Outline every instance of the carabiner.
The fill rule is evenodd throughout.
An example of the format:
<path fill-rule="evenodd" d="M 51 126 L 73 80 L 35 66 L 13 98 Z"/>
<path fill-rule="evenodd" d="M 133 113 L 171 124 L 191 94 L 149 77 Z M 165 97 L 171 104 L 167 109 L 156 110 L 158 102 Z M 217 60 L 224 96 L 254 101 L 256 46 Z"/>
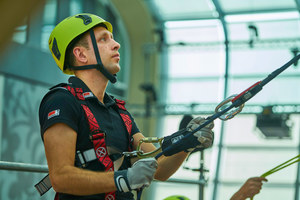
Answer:
<path fill-rule="evenodd" d="M 162 151 L 161 147 L 163 139 L 164 138 L 152 137 L 145 137 L 147 138 L 140 139 L 138 145 L 137 150 L 137 154 L 138 158 L 144 158 L 153 157 L 155 156 Z M 152 152 L 144 153 L 143 152 L 141 149 L 141 144 L 143 143 L 159 143 L 160 147 L 159 147 L 153 151 Z"/>
<path fill-rule="evenodd" d="M 235 108 L 234 108 L 226 113 L 220 116 L 219 119 L 223 120 L 224 121 L 231 119 L 236 115 L 241 112 L 244 106 L 244 104 L 241 104 L 239 107 Z M 227 98 L 220 103 L 218 105 L 215 109 L 215 113 L 217 113 L 231 106 L 232 102 L 232 100 L 237 96 L 236 94 Z"/>

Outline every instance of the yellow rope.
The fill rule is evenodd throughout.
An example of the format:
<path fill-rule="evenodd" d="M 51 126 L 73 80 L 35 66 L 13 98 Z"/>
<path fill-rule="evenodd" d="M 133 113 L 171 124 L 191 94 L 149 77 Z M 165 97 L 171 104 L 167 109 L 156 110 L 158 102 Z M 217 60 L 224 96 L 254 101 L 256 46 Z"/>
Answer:
<path fill-rule="evenodd" d="M 274 173 L 291 165 L 300 161 L 300 154 L 296 156 L 281 164 L 268 171 L 261 175 L 261 177 L 266 177 Z M 253 200 L 254 197 L 252 197 L 251 200 Z"/>

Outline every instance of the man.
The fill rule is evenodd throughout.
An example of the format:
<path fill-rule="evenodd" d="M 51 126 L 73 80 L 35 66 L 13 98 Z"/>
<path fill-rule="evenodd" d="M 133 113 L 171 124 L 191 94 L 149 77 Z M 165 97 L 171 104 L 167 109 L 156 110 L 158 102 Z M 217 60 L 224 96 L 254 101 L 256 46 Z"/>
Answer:
<path fill-rule="evenodd" d="M 120 69 L 120 56 L 119 52 L 120 44 L 114 40 L 110 23 L 95 15 L 84 13 L 67 18 L 57 25 L 52 32 L 49 39 L 49 47 L 54 59 L 61 70 L 67 74 L 74 74 L 75 76 L 70 78 L 68 84 L 60 84 L 54 87 L 44 98 L 40 106 L 39 117 L 40 115 L 41 132 L 44 143 L 49 170 L 49 175 L 52 186 L 57 193 L 56 199 L 82 199 L 129 200 L 133 199 L 132 190 L 137 190 L 149 185 L 154 178 L 158 180 L 167 180 L 179 167 L 189 152 L 200 146 L 204 148 L 211 147 L 213 140 L 212 123 L 194 133 L 192 137 L 174 150 L 169 150 L 168 155 L 160 157 L 157 161 L 153 158 L 140 159 L 131 166 L 131 160 L 122 152 L 129 152 L 137 148 L 140 139 L 144 138 L 130 114 L 125 108 L 125 102 L 116 99 L 105 92 L 108 82 L 116 83 L 116 74 Z M 188 132 L 193 130 L 206 120 L 202 118 L 197 118 L 189 123 L 188 128 L 164 138 L 163 146 L 165 150 L 176 141 L 181 140 Z M 156 149 L 153 144 L 146 143 L 142 145 L 142 152 L 150 152 Z M 125 153 L 126 155 L 135 155 L 131 153 Z"/>

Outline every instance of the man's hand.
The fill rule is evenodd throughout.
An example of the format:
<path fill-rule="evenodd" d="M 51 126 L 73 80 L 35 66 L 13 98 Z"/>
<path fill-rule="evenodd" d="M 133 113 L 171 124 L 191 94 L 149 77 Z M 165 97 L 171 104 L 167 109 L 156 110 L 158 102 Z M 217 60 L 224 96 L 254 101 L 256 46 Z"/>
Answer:
<path fill-rule="evenodd" d="M 214 126 L 213 122 L 202 128 L 189 137 L 184 137 L 188 134 L 189 134 L 205 122 L 205 119 L 201 117 L 198 117 L 194 119 L 190 121 L 190 122 L 187 126 L 187 128 L 179 130 L 180 131 L 176 132 L 169 136 L 164 137 L 164 139 L 162 145 L 163 155 L 168 156 L 170 156 L 182 151 L 185 151 L 190 152 L 195 150 L 207 148 L 211 146 L 213 142 L 214 136 L 212 129 Z"/>
<path fill-rule="evenodd" d="M 138 189 L 149 186 L 153 179 L 157 168 L 157 162 L 155 158 L 147 158 L 145 159 L 141 159 L 134 163 L 132 167 L 127 169 L 127 170 L 116 171 L 114 175 L 114 178 L 117 189 L 121 192 L 127 192 L 133 190 Z"/>
<path fill-rule="evenodd" d="M 249 178 L 237 192 L 232 196 L 230 200 L 244 200 L 248 198 L 252 198 L 255 195 L 259 193 L 262 187 L 263 181 L 267 181 L 267 179 L 263 177 L 251 177 L 253 178 Z"/>
<path fill-rule="evenodd" d="M 213 143 L 214 139 L 214 133 L 212 130 L 214 126 L 214 124 L 212 121 L 211 123 L 201 129 L 193 134 L 196 137 L 200 144 L 193 148 L 188 149 L 188 151 L 192 151 L 196 148 L 202 148 L 200 149 L 211 147 Z M 205 119 L 201 117 L 197 117 L 197 118 L 192 119 L 187 126 L 187 130 L 191 132 L 193 131 L 206 121 Z"/>

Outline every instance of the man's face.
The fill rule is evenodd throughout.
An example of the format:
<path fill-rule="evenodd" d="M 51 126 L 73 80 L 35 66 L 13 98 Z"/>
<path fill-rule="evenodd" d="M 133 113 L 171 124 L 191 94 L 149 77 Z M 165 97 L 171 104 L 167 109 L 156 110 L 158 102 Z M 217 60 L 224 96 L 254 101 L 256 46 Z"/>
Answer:
<path fill-rule="evenodd" d="M 114 40 L 112 33 L 107 30 L 106 28 L 102 27 L 94 27 L 94 32 L 97 44 L 98 49 L 100 54 L 101 60 L 105 68 L 112 74 L 116 74 L 120 69 L 119 60 L 120 62 L 120 55 L 118 51 L 120 48 L 120 44 Z M 89 36 L 88 41 L 90 47 L 88 51 L 88 54 L 89 64 L 95 64 L 97 63 L 92 42 L 90 37 Z"/>

